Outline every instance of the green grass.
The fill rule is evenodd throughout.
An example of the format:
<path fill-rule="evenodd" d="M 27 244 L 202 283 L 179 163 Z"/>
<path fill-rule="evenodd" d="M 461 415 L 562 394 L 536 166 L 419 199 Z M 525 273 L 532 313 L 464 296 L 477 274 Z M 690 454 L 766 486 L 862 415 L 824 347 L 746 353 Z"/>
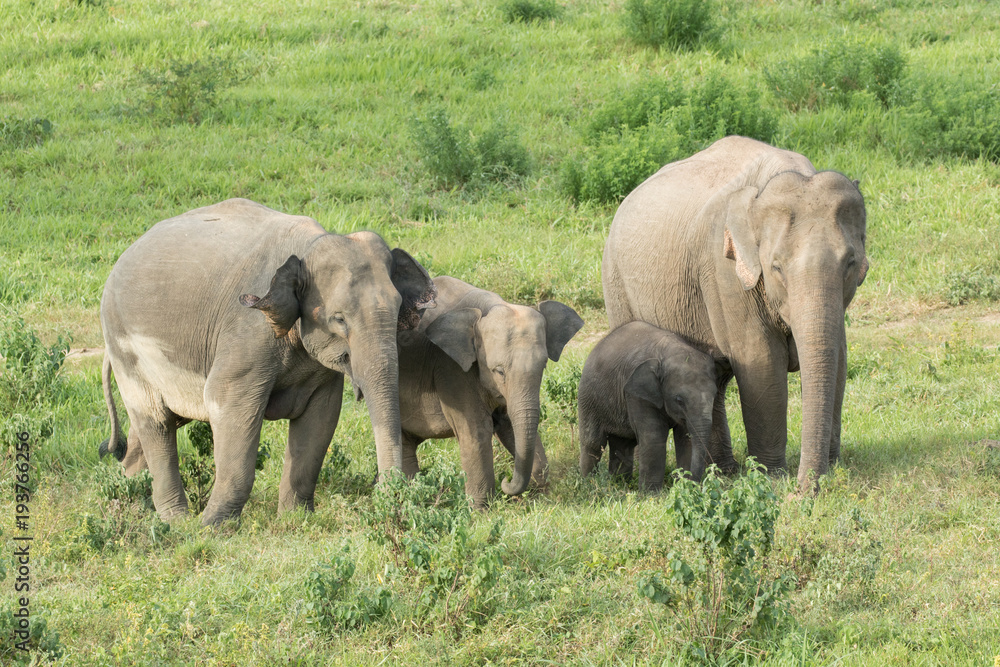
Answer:
<path fill-rule="evenodd" d="M 745 86 L 725 108 L 754 107 L 775 143 L 860 180 L 868 211 L 869 275 L 848 312 L 849 376 L 843 416 L 843 459 L 814 501 L 787 499 L 793 480 L 774 480 L 781 510 L 770 564 L 798 582 L 788 598 L 792 626 L 755 636 L 716 663 L 794 665 L 997 664 L 1000 644 L 1000 451 L 983 445 L 1000 434 L 997 212 L 1000 208 L 996 81 L 1000 80 L 1000 6 L 972 1 L 864 0 L 714 3 L 713 38 L 685 51 L 644 47 L 633 41 L 623 22 L 624 3 L 564 2 L 262 2 L 246 8 L 220 2 L 10 1 L 0 16 L 0 225 L 0 320 L 10 327 L 21 317 L 48 347 L 71 335 L 74 349 L 102 346 L 98 310 L 102 285 L 118 255 L 158 220 L 230 197 L 247 197 L 277 209 L 313 216 L 333 232 L 372 229 L 416 256 L 434 275 L 454 275 L 526 304 L 554 297 L 578 308 L 587 323 L 550 371 L 553 378 L 568 378 L 606 328 L 600 284 L 601 249 L 617 202 L 568 199 L 563 181 L 567 164 L 610 150 L 596 139 L 624 132 L 656 142 L 674 130 L 647 91 L 705 91 L 706 82 L 738 81 Z M 10 392 L 0 432 L 13 429 L 14 412 L 53 433 L 33 451 L 38 489 L 32 500 L 32 619 L 63 664 L 390 664 L 684 664 L 692 660 L 668 612 L 638 594 L 640 573 L 666 569 L 669 551 L 685 548 L 666 497 L 642 494 L 602 476 L 580 479 L 575 428 L 554 403 L 541 427 L 551 466 L 549 491 L 498 504 L 473 520 L 474 544 L 499 520 L 503 562 L 498 578 L 463 620 L 420 612 L 421 579 L 396 568 L 365 522 L 376 465 L 367 410 L 348 396 L 313 513 L 275 514 L 286 424 L 268 423 L 262 438 L 273 444 L 241 521 L 210 532 L 190 516 L 163 528 L 140 500 L 108 499 L 110 462 L 97 460 L 97 445 L 109 435 L 97 356 L 73 356 L 63 364 L 58 389 L 32 407 Z M 891 97 L 853 88 L 825 104 L 786 105 L 764 75 L 783 68 L 803 91 L 824 84 L 820 57 L 849 34 L 849 44 L 892 44 L 906 64 Z M 390 613 L 356 629 L 317 624 L 308 607 L 307 575 L 344 551 L 356 565 L 349 591 L 392 590 Z M 414 124 L 441 110 L 461 145 L 517 158 L 517 178 L 442 179 L 434 170 L 435 148 L 415 140 Z M 714 95 L 677 97 L 688 119 L 714 122 L 682 136 L 689 151 L 700 149 L 733 120 Z M 0 446 L 3 544 L 12 545 L 14 442 Z M 789 467 L 798 465 L 801 412 L 797 375 L 790 379 Z M 454 441 L 424 444 L 423 465 L 445 469 L 459 462 Z M 16 601 L 10 547 L 0 573 L 0 616 Z M 737 457 L 746 456 L 738 396 L 733 386 L 727 397 Z M 593 190 L 613 192 L 614 170 L 593 169 Z M 497 453 L 497 479 L 510 473 L 509 455 Z M 5 635 L 0 641 L 0 663 L 15 657 Z"/>

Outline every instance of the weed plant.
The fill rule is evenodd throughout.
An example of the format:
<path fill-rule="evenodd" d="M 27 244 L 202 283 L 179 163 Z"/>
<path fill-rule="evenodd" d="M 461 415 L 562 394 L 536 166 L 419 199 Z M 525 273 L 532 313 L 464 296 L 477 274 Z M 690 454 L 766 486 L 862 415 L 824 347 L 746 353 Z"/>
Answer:
<path fill-rule="evenodd" d="M 666 556 L 666 579 L 658 572 L 648 572 L 640 577 L 638 583 L 640 595 L 669 609 L 676 625 L 678 640 L 689 655 L 700 660 L 715 659 L 755 634 L 777 628 L 785 616 L 791 582 L 784 573 L 774 573 L 769 564 L 779 510 L 771 481 L 763 467 L 748 459 L 747 472 L 727 488 L 714 466 L 710 466 L 699 486 L 681 472 L 676 472 L 669 500 L 677 527 L 692 548 L 670 551 Z"/>
<path fill-rule="evenodd" d="M 356 568 L 355 562 L 350 559 L 349 548 L 345 548 L 343 553 L 335 555 L 329 563 L 324 563 L 310 572 L 306 582 L 306 609 L 313 614 L 314 622 L 328 630 L 361 628 L 388 614 L 392 601 L 392 593 L 381 585 L 370 591 L 355 591 L 351 590 L 350 583 Z"/>
<path fill-rule="evenodd" d="M 37 118 L 25 119 L 14 117 L 6 117 L 0 120 L 0 145 L 14 149 L 40 145 L 50 137 L 53 131 L 52 123 L 46 118 Z"/>
<path fill-rule="evenodd" d="M 210 53 L 206 56 L 189 60 L 171 58 L 159 66 L 142 70 L 137 77 L 137 84 L 142 92 L 144 103 L 148 112 L 167 123 L 200 123 L 216 108 L 220 93 L 245 82 L 254 75 L 254 71 L 245 63 Z"/>
<path fill-rule="evenodd" d="M 500 3 L 499 7 L 506 21 L 513 23 L 522 22 L 527 23 L 531 22 L 552 20 L 558 18 L 564 11 L 562 7 L 553 0 L 507 0 Z"/>
<path fill-rule="evenodd" d="M 413 124 L 413 137 L 421 156 L 421 160 L 433 178 L 443 187 L 457 187 L 470 184 L 511 181 L 528 175 L 530 171 L 530 157 L 528 152 L 506 126 L 501 123 L 495 123 L 478 136 L 473 135 L 472 130 L 453 127 L 444 108 L 438 108 L 431 111 L 423 118 L 415 120 Z"/>
<path fill-rule="evenodd" d="M 906 98 L 903 82 L 907 64 L 906 57 L 895 44 L 856 37 L 850 38 L 838 37 L 815 48 L 805 57 L 781 61 L 764 69 L 764 79 L 778 97 L 792 110 L 815 109 L 831 104 L 848 107 L 857 91 L 866 91 L 874 95 L 884 107 L 890 107 Z"/>
<path fill-rule="evenodd" d="M 624 9 L 623 20 L 627 35 L 638 44 L 656 47 L 664 46 L 674 49 L 692 48 L 697 45 L 711 33 L 714 27 L 714 18 L 717 10 L 713 2 L 706 0 L 627 0 Z"/>

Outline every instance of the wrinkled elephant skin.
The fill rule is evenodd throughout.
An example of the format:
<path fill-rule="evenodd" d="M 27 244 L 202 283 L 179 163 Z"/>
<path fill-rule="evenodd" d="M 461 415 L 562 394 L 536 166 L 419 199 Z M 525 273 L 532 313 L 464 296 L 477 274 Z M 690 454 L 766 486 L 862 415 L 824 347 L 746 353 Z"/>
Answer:
<path fill-rule="evenodd" d="M 252 489 L 262 420 L 289 419 L 288 441 L 279 491 L 279 509 L 312 505 L 319 470 L 339 419 L 345 373 L 365 390 L 380 470 L 402 466 L 398 397 L 397 330 L 417 325 L 421 310 L 433 305 L 434 288 L 425 270 L 401 249 L 390 250 L 374 232 L 360 232 L 345 236 L 330 234 L 311 218 L 286 215 L 247 200 L 234 199 L 186 213 L 156 224 L 120 256 L 107 281 L 100 306 L 105 343 L 104 389 L 113 425 L 112 436 L 103 447 L 124 462 L 129 475 L 147 466 L 152 474 L 154 506 L 164 519 L 186 512 L 187 503 L 178 465 L 176 428 L 193 419 L 211 423 L 217 477 L 201 522 L 210 525 L 239 515 Z M 131 422 L 127 442 L 121 438 L 110 386 L 112 371 Z"/>

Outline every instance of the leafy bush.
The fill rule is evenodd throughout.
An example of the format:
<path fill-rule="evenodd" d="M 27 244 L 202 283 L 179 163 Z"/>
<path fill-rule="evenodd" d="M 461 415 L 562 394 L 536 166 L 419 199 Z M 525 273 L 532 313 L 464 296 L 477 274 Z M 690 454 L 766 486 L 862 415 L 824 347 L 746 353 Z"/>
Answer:
<path fill-rule="evenodd" d="M 550 20 L 558 17 L 562 12 L 562 8 L 553 0 L 506 0 L 499 5 L 500 9 L 507 22 L 526 22 Z"/>
<path fill-rule="evenodd" d="M 752 633 L 776 627 L 786 615 L 787 597 L 793 583 L 786 574 L 775 575 L 768 567 L 779 508 L 767 470 L 750 458 L 748 462 L 748 471 L 725 489 L 715 466 L 710 466 L 701 485 L 692 481 L 681 472 L 677 472 L 669 497 L 676 525 L 684 537 L 688 548 L 666 554 L 667 573 L 646 572 L 638 580 L 639 594 L 667 608 L 682 631 L 679 635 L 695 643 L 687 649 L 696 654 L 716 656 L 736 645 Z"/>
<path fill-rule="evenodd" d="M 1000 277 L 993 273 L 988 272 L 981 267 L 948 273 L 946 277 L 945 297 L 948 303 L 953 306 L 961 305 L 974 300 L 993 301 L 1000 300 Z"/>
<path fill-rule="evenodd" d="M 38 118 L 24 119 L 13 117 L 0 118 L 0 144 L 13 148 L 23 148 L 44 143 L 51 136 L 53 128 L 51 122 L 45 118 Z"/>
<path fill-rule="evenodd" d="M 500 522 L 494 523 L 486 539 L 477 538 L 471 528 L 472 512 L 464 490 L 463 475 L 452 469 L 432 469 L 418 474 L 411 482 L 400 474 L 391 471 L 372 495 L 372 509 L 363 511 L 362 518 L 373 530 L 373 538 L 377 543 L 388 546 L 397 566 L 414 580 L 420 592 L 418 615 L 439 621 L 455 629 L 478 625 L 487 615 L 493 601 L 492 588 L 498 580 L 502 569 L 501 548 L 498 543 L 502 527 Z"/>
<path fill-rule="evenodd" d="M 831 605 L 850 607 L 857 604 L 869 604 L 877 598 L 878 581 L 884 547 L 869 518 L 856 506 L 840 517 L 835 530 L 826 537 L 813 573 L 806 587 L 805 602 L 827 608 Z"/>
<path fill-rule="evenodd" d="M 607 203 L 617 203 L 639 184 L 666 163 L 692 154 L 724 136 L 737 134 L 771 142 L 778 127 L 777 115 L 766 103 L 755 84 L 712 72 L 686 90 L 668 81 L 646 81 L 620 94 L 596 112 L 586 132 L 590 146 L 588 153 L 566 159 L 561 169 L 561 185 L 564 192 L 576 201 L 590 200 Z"/>
<path fill-rule="evenodd" d="M 715 8 L 713 3 L 708 0 L 627 0 L 625 7 L 624 22 L 628 35 L 637 43 L 656 47 L 665 46 L 676 49 L 690 48 L 696 45 L 712 31 Z"/>
<path fill-rule="evenodd" d="M 99 465 L 95 471 L 95 479 L 98 489 L 99 495 L 107 501 L 116 500 L 126 502 L 139 502 L 148 507 L 152 507 L 152 477 L 148 469 L 144 469 L 132 477 L 126 476 L 121 465 L 114 463 L 108 465 Z"/>
<path fill-rule="evenodd" d="M 309 573 L 306 583 L 306 608 L 312 615 L 313 622 L 328 630 L 340 628 L 351 629 L 363 627 L 388 614 L 392 601 L 392 595 L 390 591 L 380 586 L 371 591 L 374 597 L 369 597 L 368 591 L 357 591 L 352 596 L 348 594 L 349 583 L 355 572 L 356 565 L 349 557 L 349 549 L 345 547 L 343 555 L 337 554 L 329 564 L 324 563 L 315 568 Z"/>
<path fill-rule="evenodd" d="M 577 399 L 579 383 L 582 376 L 582 364 L 566 362 L 560 364 L 548 366 L 543 380 L 542 387 L 547 403 L 554 405 L 564 419 L 571 425 L 577 423 Z M 547 412 L 547 408 L 543 406 L 543 410 Z"/>
<path fill-rule="evenodd" d="M 906 144 L 897 147 L 897 152 L 927 158 L 957 157 L 971 159 L 980 158 L 1000 163 L 1000 86 L 950 77 L 925 79 L 915 83 L 914 101 L 899 112 L 899 120 Z"/>
<path fill-rule="evenodd" d="M 220 92 L 240 84 L 252 77 L 255 72 L 242 62 L 214 55 L 189 60 L 170 59 L 157 68 L 145 69 L 139 73 L 138 82 L 143 91 L 144 102 L 152 114 L 169 122 L 182 122 L 197 124 L 216 106 Z"/>
<path fill-rule="evenodd" d="M 589 200 L 604 203 L 618 203 L 636 187 L 665 164 L 681 156 L 682 139 L 673 128 L 647 126 L 636 130 L 624 130 L 617 140 L 605 140 L 583 157 L 574 157 L 564 161 L 561 171 L 561 184 L 563 191 L 575 201 Z"/>
<path fill-rule="evenodd" d="M 764 76 L 768 85 L 791 110 L 814 109 L 833 104 L 846 107 L 851 105 L 853 95 L 859 91 L 870 91 L 885 108 L 897 103 L 905 97 L 902 82 L 907 63 L 906 57 L 894 44 L 868 41 L 858 38 L 836 38 L 812 50 L 809 55 L 799 58 L 781 61 L 765 69 Z"/>
<path fill-rule="evenodd" d="M 456 128 L 452 126 L 444 109 L 437 108 L 421 119 L 416 119 L 413 124 L 413 137 L 425 166 L 434 178 L 445 187 L 455 187 L 478 182 L 503 182 L 526 176 L 530 173 L 530 157 L 527 150 L 504 124 L 497 122 L 477 137 L 468 129 Z"/>
<path fill-rule="evenodd" d="M 30 612 L 30 621 L 26 624 L 29 636 L 24 645 L 29 649 L 26 653 L 16 646 L 23 640 L 20 636 L 15 638 L 14 631 L 26 629 L 20 623 L 25 619 L 19 619 L 15 614 L 15 608 L 7 607 L 0 611 L 0 637 L 5 638 L 0 644 L 0 659 L 5 665 L 23 663 L 33 665 L 56 660 L 62 656 L 63 652 L 58 632 L 49 628 L 45 615 L 33 609 Z"/>
<path fill-rule="evenodd" d="M 60 335 L 55 343 L 49 346 L 44 345 L 33 330 L 20 317 L 5 317 L 0 324 L 2 328 L 0 335 L 0 401 L 0 410 L 8 414 L 17 410 L 27 410 L 54 399 L 61 389 L 59 371 L 69 350 L 69 339 Z"/>

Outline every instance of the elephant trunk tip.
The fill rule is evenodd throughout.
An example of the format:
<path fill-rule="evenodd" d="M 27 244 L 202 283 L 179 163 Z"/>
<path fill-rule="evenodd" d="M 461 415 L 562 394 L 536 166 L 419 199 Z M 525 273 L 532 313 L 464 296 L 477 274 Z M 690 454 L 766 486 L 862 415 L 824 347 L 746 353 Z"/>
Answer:
<path fill-rule="evenodd" d="M 529 476 L 522 475 L 515 471 L 511 479 L 504 479 L 501 484 L 501 487 L 504 493 L 509 496 L 514 496 L 522 494 L 527 488 L 529 481 Z"/>

